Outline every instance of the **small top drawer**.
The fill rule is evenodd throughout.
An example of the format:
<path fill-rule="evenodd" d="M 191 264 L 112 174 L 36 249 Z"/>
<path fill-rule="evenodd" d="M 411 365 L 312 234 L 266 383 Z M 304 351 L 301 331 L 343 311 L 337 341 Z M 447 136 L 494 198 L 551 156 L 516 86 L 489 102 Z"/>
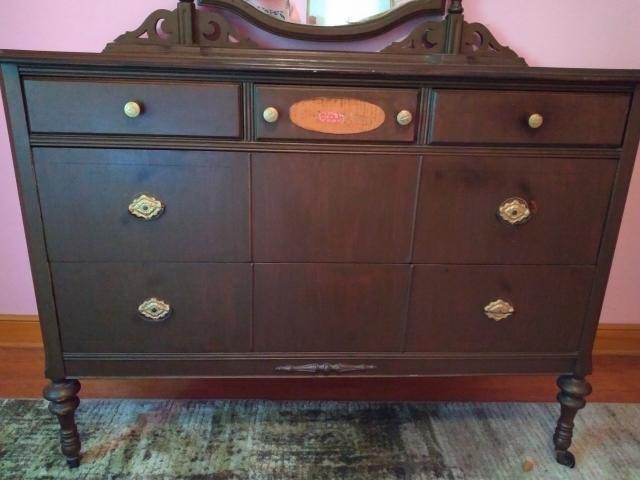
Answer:
<path fill-rule="evenodd" d="M 66 81 L 29 79 L 24 82 L 24 88 L 31 132 L 54 133 L 134 134 L 213 136 L 217 137 L 238 138 L 241 134 L 241 98 L 239 85 L 223 83 L 173 83 L 102 81 Z"/>
<path fill-rule="evenodd" d="M 487 91 L 438 89 L 432 93 L 432 121 L 429 137 L 429 144 L 546 144 L 616 146 L 622 143 L 630 100 L 629 95 L 613 93 L 591 93 Z"/>
<path fill-rule="evenodd" d="M 365 140 L 377 142 L 415 142 L 418 107 L 418 91 L 403 89 L 365 89 L 309 87 L 271 86 L 257 86 L 255 91 L 256 139 L 263 140 L 295 139 L 347 141 L 354 140 Z"/>

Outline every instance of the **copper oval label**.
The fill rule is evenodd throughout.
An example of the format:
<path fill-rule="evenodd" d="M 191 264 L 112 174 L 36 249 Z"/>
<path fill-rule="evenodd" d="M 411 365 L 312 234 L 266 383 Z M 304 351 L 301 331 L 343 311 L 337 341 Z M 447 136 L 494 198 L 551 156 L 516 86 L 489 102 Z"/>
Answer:
<path fill-rule="evenodd" d="M 373 103 L 351 98 L 339 98 L 321 97 L 297 102 L 290 107 L 289 114 L 291 122 L 297 126 L 306 130 L 322 133 L 342 135 L 363 133 L 375 130 L 385 122 L 385 113 L 383 109 Z"/>

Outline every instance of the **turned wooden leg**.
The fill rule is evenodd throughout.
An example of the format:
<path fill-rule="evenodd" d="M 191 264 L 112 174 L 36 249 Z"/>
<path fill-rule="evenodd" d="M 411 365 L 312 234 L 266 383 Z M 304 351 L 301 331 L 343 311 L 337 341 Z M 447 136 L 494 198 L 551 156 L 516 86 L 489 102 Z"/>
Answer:
<path fill-rule="evenodd" d="M 574 420 L 578 411 L 586 406 L 586 402 L 585 397 L 591 393 L 592 389 L 591 385 L 582 377 L 567 375 L 558 377 L 557 384 L 560 389 L 557 398 L 561 406 L 561 412 L 553 438 L 556 451 L 556 460 L 561 464 L 573 468 L 575 465 L 575 456 L 568 450 L 571 445 L 574 425 Z"/>
<path fill-rule="evenodd" d="M 75 468 L 79 466 L 80 456 L 81 444 L 75 420 L 75 411 L 79 405 L 80 401 L 77 395 L 81 387 L 80 382 L 76 380 L 64 380 L 60 381 L 54 381 L 45 387 L 43 394 L 45 399 L 50 402 L 49 407 L 50 412 L 57 416 L 60 426 L 60 434 L 61 450 L 65 457 L 70 468 Z"/>

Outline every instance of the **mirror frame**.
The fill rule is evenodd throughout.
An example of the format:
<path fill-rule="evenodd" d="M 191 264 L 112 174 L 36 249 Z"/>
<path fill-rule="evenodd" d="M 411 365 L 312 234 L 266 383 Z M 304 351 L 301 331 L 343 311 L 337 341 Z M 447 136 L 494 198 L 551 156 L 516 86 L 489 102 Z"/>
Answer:
<path fill-rule="evenodd" d="M 322 26 L 302 24 L 283 21 L 269 15 L 257 9 L 244 0 L 198 0 L 198 5 L 220 7 L 233 12 L 258 27 L 282 37 L 313 41 L 337 41 L 363 39 L 381 34 L 413 18 L 420 17 L 444 15 L 446 8 L 446 0 L 414 0 L 364 22 L 337 26 Z"/>

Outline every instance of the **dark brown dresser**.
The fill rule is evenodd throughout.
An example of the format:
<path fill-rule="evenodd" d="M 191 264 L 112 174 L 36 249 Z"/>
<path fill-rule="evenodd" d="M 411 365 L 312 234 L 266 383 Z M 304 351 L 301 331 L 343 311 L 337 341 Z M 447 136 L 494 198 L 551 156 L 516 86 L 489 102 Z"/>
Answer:
<path fill-rule="evenodd" d="M 557 373 L 561 411 L 554 439 L 558 462 L 574 466 L 570 448 L 574 418 L 592 389 L 584 378 L 591 371 L 591 351 L 640 134 L 640 72 L 531 68 L 480 24 L 464 22 L 461 1 L 428 0 L 405 6 L 365 23 L 327 29 L 282 23 L 236 0 L 201 0 L 201 5 L 182 0 L 175 11 L 155 11 L 137 30 L 123 34 L 99 54 L 0 51 L 4 94 L 46 352 L 47 399 L 61 426 L 62 451 L 71 467 L 79 465 L 80 441 L 74 418 L 81 377 L 191 377 L 410 376 Z M 360 53 L 265 49 L 233 28 L 240 19 L 274 35 L 305 41 L 336 43 L 371 38 L 422 15 L 412 32 L 378 52 Z"/>

